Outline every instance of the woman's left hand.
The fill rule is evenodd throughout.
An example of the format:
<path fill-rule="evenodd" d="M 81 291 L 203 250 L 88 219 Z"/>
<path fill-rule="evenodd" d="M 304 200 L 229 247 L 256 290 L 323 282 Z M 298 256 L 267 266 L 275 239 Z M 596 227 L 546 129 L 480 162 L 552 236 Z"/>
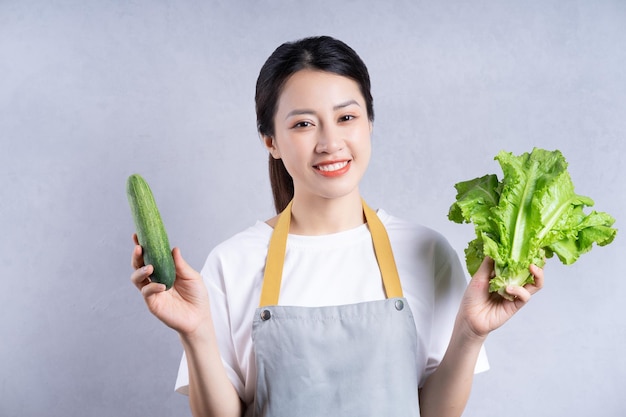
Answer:
<path fill-rule="evenodd" d="M 479 269 L 474 275 L 469 284 L 462 300 L 459 312 L 459 317 L 466 326 L 466 330 L 472 335 L 481 338 L 486 337 L 489 333 L 502 325 L 526 304 L 536 292 L 542 288 L 544 279 L 543 270 L 535 265 L 531 265 L 530 270 L 535 282 L 524 286 L 508 286 L 506 291 L 513 299 L 508 300 L 497 293 L 488 292 L 490 278 L 493 276 L 494 261 L 486 257 Z"/>

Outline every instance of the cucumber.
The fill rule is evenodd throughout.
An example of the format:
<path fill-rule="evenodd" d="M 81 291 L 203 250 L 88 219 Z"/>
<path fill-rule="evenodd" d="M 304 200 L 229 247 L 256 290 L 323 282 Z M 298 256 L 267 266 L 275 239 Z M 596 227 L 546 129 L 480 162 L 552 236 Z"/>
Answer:
<path fill-rule="evenodd" d="M 151 281 L 165 284 L 167 290 L 171 288 L 176 278 L 175 267 L 167 234 L 151 190 L 146 181 L 138 173 L 128 176 L 126 187 L 127 195 L 136 229 L 138 240 L 143 249 L 144 263 L 153 266 L 154 270 L 150 277 Z"/>

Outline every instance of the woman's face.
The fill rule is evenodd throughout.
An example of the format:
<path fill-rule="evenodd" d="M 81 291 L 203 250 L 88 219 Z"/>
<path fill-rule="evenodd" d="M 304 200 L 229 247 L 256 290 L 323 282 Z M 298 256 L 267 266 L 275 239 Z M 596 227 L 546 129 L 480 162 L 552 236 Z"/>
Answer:
<path fill-rule="evenodd" d="M 292 75 L 285 84 L 279 99 L 276 114 L 274 118 L 275 134 L 273 138 L 265 138 L 265 142 L 274 158 L 280 158 L 294 181 L 294 197 L 307 199 L 316 198 L 332 199 L 354 194 L 359 195 L 358 185 L 369 163 L 371 152 L 371 123 L 368 117 L 365 101 L 356 82 L 349 78 L 328 72 L 309 70 L 300 70 Z"/>

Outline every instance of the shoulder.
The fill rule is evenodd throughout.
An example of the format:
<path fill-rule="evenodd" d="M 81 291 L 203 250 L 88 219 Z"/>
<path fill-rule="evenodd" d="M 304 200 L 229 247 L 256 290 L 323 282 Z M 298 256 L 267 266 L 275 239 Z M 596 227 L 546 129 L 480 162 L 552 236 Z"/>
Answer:
<path fill-rule="evenodd" d="M 456 265 L 459 261 L 459 256 L 446 237 L 438 231 L 424 225 L 394 216 L 381 209 L 377 212 L 387 231 L 399 268 L 407 268 L 421 274 L 427 273 L 435 275 L 445 269 L 449 269 L 451 265 Z"/>
<path fill-rule="evenodd" d="M 384 225 L 392 242 L 394 241 L 417 244 L 426 244 L 444 248 L 450 246 L 448 240 L 440 232 L 422 224 L 394 216 L 383 209 L 378 209 L 377 214 Z"/>
<path fill-rule="evenodd" d="M 234 261 L 243 264 L 252 260 L 260 257 L 264 259 L 266 254 L 270 237 L 273 229 L 267 224 L 258 220 L 255 224 L 223 241 L 214 247 L 209 254 L 207 260 L 207 265 Z M 245 256 L 246 262 L 241 262 L 243 256 Z"/>
<path fill-rule="evenodd" d="M 241 247 L 259 246 L 267 246 L 270 237 L 273 229 L 266 223 L 258 220 L 255 224 L 237 233 L 231 237 L 223 241 L 214 248 L 215 251 L 227 251 L 235 248 L 241 250 Z"/>

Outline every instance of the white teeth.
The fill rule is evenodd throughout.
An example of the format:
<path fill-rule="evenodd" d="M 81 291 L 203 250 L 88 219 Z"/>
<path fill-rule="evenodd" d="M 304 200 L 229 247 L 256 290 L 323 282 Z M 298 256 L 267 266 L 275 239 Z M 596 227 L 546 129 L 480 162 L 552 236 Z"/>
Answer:
<path fill-rule="evenodd" d="M 318 165 L 318 169 L 322 171 L 328 172 L 335 171 L 341 169 L 347 165 L 349 163 L 346 161 L 342 162 L 332 164 L 322 165 Z"/>

